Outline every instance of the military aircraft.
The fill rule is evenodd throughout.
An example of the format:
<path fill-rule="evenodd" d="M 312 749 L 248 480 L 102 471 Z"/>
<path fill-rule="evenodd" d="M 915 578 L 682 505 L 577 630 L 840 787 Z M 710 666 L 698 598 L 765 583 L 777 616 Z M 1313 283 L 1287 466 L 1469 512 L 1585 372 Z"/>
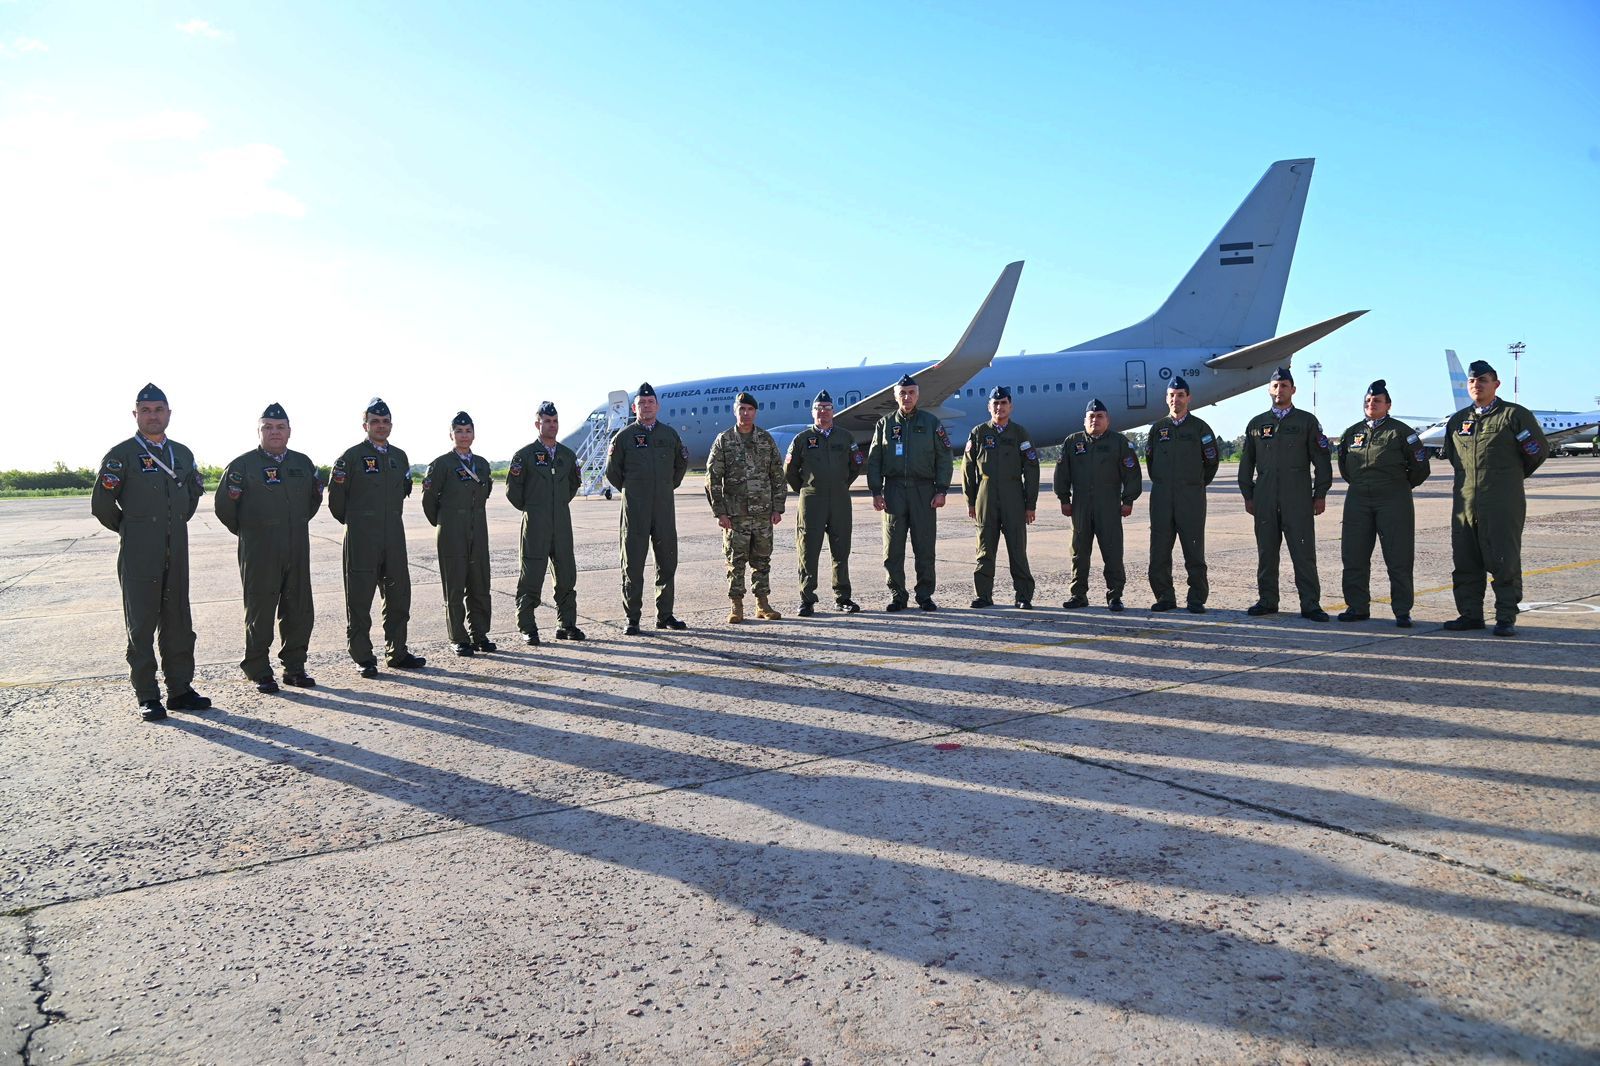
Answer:
<path fill-rule="evenodd" d="M 1366 313 L 1354 310 L 1278 335 L 1276 330 L 1314 166 L 1313 158 L 1273 162 L 1158 310 L 1140 322 L 1056 352 L 995 358 L 1023 265 L 1020 261 L 1006 266 L 953 349 L 942 360 L 774 372 L 760 371 L 655 385 L 662 420 L 677 429 L 695 466 L 704 462 L 715 436 L 732 423 L 734 396 L 747 391 L 759 400 L 759 421 L 783 446 L 810 425 L 811 399 L 824 388 L 836 399 L 835 423 L 864 437 L 894 406 L 893 385 L 906 373 L 919 382 L 921 406 L 944 420 L 953 441 L 964 441 L 969 428 L 987 419 L 986 396 L 993 385 L 1011 388 L 1017 417 L 1041 446 L 1081 428 L 1086 401 L 1099 397 L 1108 407 L 1113 429 L 1145 426 L 1163 414 L 1165 385 L 1177 375 L 1186 379 L 1196 408 L 1263 386 L 1276 366 L 1288 365 L 1297 352 Z M 610 435 L 625 421 L 629 396 L 617 390 L 566 442 L 585 458 L 589 485 L 600 488 L 599 470 Z"/>
<path fill-rule="evenodd" d="M 1545 433 L 1553 455 L 1561 455 L 1568 449 L 1581 449 L 1585 454 L 1595 451 L 1596 430 L 1600 425 L 1600 410 L 1585 412 L 1543 411 L 1530 409 Z M 1472 404 L 1467 390 L 1466 375 L 1454 349 L 1446 349 L 1445 353 L 1455 407 L 1458 412 Z M 1442 457 L 1448 417 L 1437 420 L 1418 431 L 1421 441 L 1435 456 Z"/>

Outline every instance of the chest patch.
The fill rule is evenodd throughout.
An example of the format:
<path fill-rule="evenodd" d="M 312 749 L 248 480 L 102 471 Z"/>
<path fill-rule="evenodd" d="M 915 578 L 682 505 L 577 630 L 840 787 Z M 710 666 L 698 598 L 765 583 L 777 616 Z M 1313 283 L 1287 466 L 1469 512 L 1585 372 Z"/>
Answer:
<path fill-rule="evenodd" d="M 1272 439 L 1275 435 L 1276 425 L 1263 425 L 1260 429 L 1260 437 L 1263 439 Z"/>
<path fill-rule="evenodd" d="M 455 471 L 458 481 L 465 482 L 469 482 L 474 480 L 472 471 L 464 467 L 458 467 Z"/>
<path fill-rule="evenodd" d="M 994 448 L 996 444 L 996 439 L 994 435 L 990 434 L 986 434 L 983 438 L 984 447 L 990 449 Z"/>
<path fill-rule="evenodd" d="M 641 433 L 637 433 L 633 435 L 634 445 L 635 448 L 646 448 L 650 445 L 647 434 Z"/>
<path fill-rule="evenodd" d="M 157 466 L 154 457 L 147 455 L 141 455 L 139 458 L 141 466 L 141 472 L 153 472 L 157 470 Z"/>
<path fill-rule="evenodd" d="M 818 436 L 811 436 L 807 438 L 806 448 L 811 449 L 816 449 L 820 447 L 820 442 Z"/>
<path fill-rule="evenodd" d="M 269 485 L 282 484 L 281 471 L 281 467 L 277 466 L 267 466 L 262 468 L 264 483 Z"/>
<path fill-rule="evenodd" d="M 1169 442 L 1172 438 L 1172 432 L 1170 428 L 1164 427 L 1158 430 L 1158 442 Z"/>
<path fill-rule="evenodd" d="M 536 466 L 548 466 L 551 461 L 547 452 L 541 451 L 534 454 L 534 461 Z"/>
<path fill-rule="evenodd" d="M 1080 455 L 1087 454 L 1087 443 L 1081 440 L 1074 442 L 1074 453 Z"/>
<path fill-rule="evenodd" d="M 1463 421 L 1457 432 L 1459 436 L 1466 437 L 1470 437 L 1474 435 L 1476 424 L 1474 420 L 1469 418 Z"/>
<path fill-rule="evenodd" d="M 899 425 L 893 425 L 891 428 L 892 437 L 896 440 L 900 440 L 903 433 L 903 427 Z"/>
<path fill-rule="evenodd" d="M 1366 434 L 1362 433 L 1353 435 L 1351 443 L 1353 447 L 1360 448 L 1365 446 L 1366 440 Z"/>
<path fill-rule="evenodd" d="M 363 456 L 363 472 L 367 474 L 376 474 L 381 472 L 379 460 L 377 456 Z"/>

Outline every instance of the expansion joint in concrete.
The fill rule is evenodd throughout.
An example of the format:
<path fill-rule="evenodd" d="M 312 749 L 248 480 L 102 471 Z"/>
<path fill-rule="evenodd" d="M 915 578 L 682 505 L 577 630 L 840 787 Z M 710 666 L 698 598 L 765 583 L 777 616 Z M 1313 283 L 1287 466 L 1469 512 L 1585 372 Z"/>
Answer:
<path fill-rule="evenodd" d="M 1600 906 L 1600 898 L 1593 893 L 1480 864 L 1465 861 L 1439 852 L 1412 846 L 1369 831 L 1355 829 L 1279 807 L 1133 770 L 1108 762 L 1089 758 L 1040 745 L 1018 742 L 1024 747 L 1034 751 L 1196 795 L 1238 806 L 1286 820 L 1372 843 L 1407 854 L 1592 906 Z"/>
<path fill-rule="evenodd" d="M 31 914 L 24 914 L 23 953 L 32 963 L 36 972 L 30 982 L 31 1001 L 38 1019 L 27 1024 L 20 1051 L 20 1059 L 24 1066 L 30 1066 L 33 1062 L 33 1043 L 36 1036 L 50 1025 L 65 1018 L 64 1012 L 47 1007 L 46 1002 L 51 994 L 51 975 L 48 963 L 48 953 L 39 948 L 37 928 Z"/>

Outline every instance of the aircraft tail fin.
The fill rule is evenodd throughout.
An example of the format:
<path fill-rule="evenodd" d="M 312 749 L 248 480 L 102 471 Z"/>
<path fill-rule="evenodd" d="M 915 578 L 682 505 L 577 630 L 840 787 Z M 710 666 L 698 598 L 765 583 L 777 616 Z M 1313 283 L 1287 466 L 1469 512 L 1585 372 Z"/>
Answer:
<path fill-rule="evenodd" d="M 1064 350 L 1069 351 L 1123 348 L 1237 348 L 1274 337 L 1314 166 L 1313 158 L 1274 162 L 1157 312 L 1139 323 Z"/>
<path fill-rule="evenodd" d="M 1455 410 L 1461 410 L 1471 405 L 1471 400 L 1467 390 L 1466 376 L 1454 349 L 1446 349 L 1445 353 L 1450 379 Z"/>

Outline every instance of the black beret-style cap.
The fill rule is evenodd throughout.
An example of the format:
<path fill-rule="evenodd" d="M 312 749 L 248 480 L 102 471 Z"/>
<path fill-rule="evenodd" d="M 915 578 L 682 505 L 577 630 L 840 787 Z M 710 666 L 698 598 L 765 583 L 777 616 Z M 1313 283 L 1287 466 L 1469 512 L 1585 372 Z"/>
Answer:
<path fill-rule="evenodd" d="M 640 385 L 637 391 L 636 398 L 642 398 L 647 397 L 656 398 L 656 393 L 653 387 L 647 382 Z"/>
<path fill-rule="evenodd" d="M 540 417 L 558 417 L 557 410 L 553 402 L 548 400 L 541 402 L 536 413 Z"/>
<path fill-rule="evenodd" d="M 1089 401 L 1085 410 L 1086 414 L 1098 412 L 1107 412 L 1107 407 L 1098 397 Z"/>
<path fill-rule="evenodd" d="M 757 400 L 752 395 L 747 392 L 740 392 L 736 398 L 736 406 L 747 406 L 759 407 Z"/>
<path fill-rule="evenodd" d="M 1292 374 L 1288 367 L 1277 367 L 1269 379 L 1269 381 L 1286 381 L 1292 384 L 1294 381 Z"/>
<path fill-rule="evenodd" d="M 280 420 L 288 421 L 288 415 L 280 403 L 272 402 L 265 408 L 260 417 L 261 419 Z"/>
<path fill-rule="evenodd" d="M 834 401 L 827 390 L 823 389 L 817 394 L 812 403 L 813 406 L 827 405 L 832 406 Z"/>
<path fill-rule="evenodd" d="M 466 411 L 462 410 L 457 412 L 451 422 L 451 427 L 470 426 L 474 425 L 472 418 Z"/>
<path fill-rule="evenodd" d="M 392 417 L 389 406 L 380 398 L 374 396 L 369 402 L 365 409 L 365 414 L 382 417 Z"/>
<path fill-rule="evenodd" d="M 1169 390 L 1173 390 L 1187 392 L 1191 391 L 1189 386 L 1185 379 L 1181 376 L 1175 376 L 1168 386 Z"/>
<path fill-rule="evenodd" d="M 917 387 L 917 382 L 911 375 L 906 374 L 896 383 L 898 387 Z"/>
<path fill-rule="evenodd" d="M 147 383 L 139 392 L 136 397 L 136 403 L 143 402 L 157 402 L 164 403 L 168 402 L 165 393 L 153 383 Z"/>
<path fill-rule="evenodd" d="M 1001 385 L 997 385 L 991 389 L 988 398 L 991 401 L 1008 400 L 1012 399 L 1011 393 L 1008 387 Z"/>
<path fill-rule="evenodd" d="M 1377 379 L 1371 383 L 1366 391 L 1366 395 L 1371 396 L 1381 395 L 1387 399 L 1390 398 L 1385 379 Z"/>
<path fill-rule="evenodd" d="M 1489 376 L 1498 379 L 1498 375 L 1494 367 L 1486 361 L 1482 360 L 1475 360 L 1469 365 L 1468 372 L 1468 376 L 1473 377 Z"/>

